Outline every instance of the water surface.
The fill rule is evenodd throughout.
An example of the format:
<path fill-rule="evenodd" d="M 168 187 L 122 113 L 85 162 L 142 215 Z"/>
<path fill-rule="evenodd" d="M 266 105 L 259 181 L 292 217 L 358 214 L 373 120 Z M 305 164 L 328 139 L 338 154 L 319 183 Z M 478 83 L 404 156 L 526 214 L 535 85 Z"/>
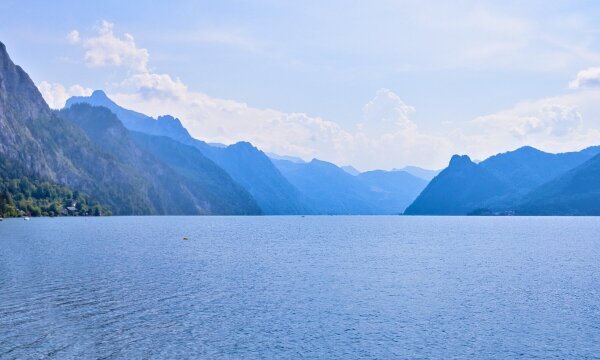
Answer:
<path fill-rule="evenodd" d="M 137 217 L 32 219 L 28 222 L 17 219 L 0 221 L 0 358 L 346 358 L 598 358 L 600 351 L 600 218 L 565 218 L 398 217 Z"/>

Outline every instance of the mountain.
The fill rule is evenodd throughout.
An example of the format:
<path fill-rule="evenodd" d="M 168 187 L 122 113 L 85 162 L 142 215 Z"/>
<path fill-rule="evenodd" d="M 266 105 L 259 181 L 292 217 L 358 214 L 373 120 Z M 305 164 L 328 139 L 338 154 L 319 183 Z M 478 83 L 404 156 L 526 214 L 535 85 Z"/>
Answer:
<path fill-rule="evenodd" d="M 405 211 L 405 215 L 464 215 L 475 209 L 490 206 L 496 198 L 506 196 L 510 191 L 510 187 L 487 170 L 471 161 L 468 156 L 454 155 L 451 159 L 448 167 L 433 179 L 410 206 Z"/>
<path fill-rule="evenodd" d="M 543 184 L 580 165 L 600 152 L 600 147 L 590 147 L 578 152 L 573 152 L 554 154 L 544 152 L 532 147 L 526 146 L 515 150 L 495 155 L 477 164 L 469 160 L 468 165 L 461 168 L 453 165 L 466 163 L 463 157 L 463 162 L 457 162 L 460 157 L 453 157 L 449 167 L 440 173 L 406 211 L 407 214 L 464 215 L 478 209 L 489 212 L 508 211 L 514 210 L 524 196 Z"/>
<path fill-rule="evenodd" d="M 352 175 L 334 164 L 316 159 L 310 162 L 301 164 L 283 160 L 272 160 L 281 172 L 305 197 L 312 208 L 320 214 L 400 214 L 416 197 L 426 185 L 425 181 L 404 172 L 370 171 L 356 175 Z"/>
<path fill-rule="evenodd" d="M 596 155 L 591 159 L 559 176 L 551 181 L 544 184 L 525 196 L 522 201 L 517 207 L 517 213 L 527 215 L 589 215 L 600 216 L 600 155 Z"/>
<path fill-rule="evenodd" d="M 169 115 L 159 117 L 155 119 L 141 113 L 126 109 L 118 105 L 114 102 L 101 90 L 95 90 L 90 97 L 78 96 L 69 98 L 66 103 L 65 108 L 68 108 L 77 103 L 86 103 L 91 105 L 104 107 L 112 111 L 119 119 L 127 129 L 152 135 L 167 136 L 176 140 L 184 140 L 191 137 L 186 129 L 184 128 L 179 120 Z"/>
<path fill-rule="evenodd" d="M 222 148 L 217 148 L 197 140 L 193 140 L 189 142 L 199 149 L 208 157 L 225 169 L 232 177 L 251 193 L 266 214 L 309 214 L 313 211 L 307 206 L 300 193 L 280 172 L 269 158 L 261 151 L 248 142 L 241 142 Z"/>
<path fill-rule="evenodd" d="M 17 178 L 26 177 L 32 180 L 46 181 L 53 184 L 59 184 L 88 194 L 107 207 L 115 214 L 136 213 L 143 214 L 156 212 L 147 194 L 142 194 L 139 190 L 140 181 L 122 166 L 117 159 L 102 151 L 95 143 L 90 140 L 82 129 L 50 110 L 37 88 L 23 69 L 13 63 L 6 51 L 4 44 L 0 43 L 0 176 L 7 178 Z"/>
<path fill-rule="evenodd" d="M 391 171 L 375 170 L 362 173 L 356 175 L 359 181 L 368 186 L 371 193 L 370 200 L 380 212 L 387 214 L 396 214 L 404 212 L 405 208 L 410 205 L 427 185 L 427 181 L 403 171 Z"/>
<path fill-rule="evenodd" d="M 311 213 L 310 209 L 302 201 L 299 193 L 279 171 L 264 153 L 248 143 L 242 142 L 228 146 L 215 146 L 191 137 L 179 120 L 170 116 L 163 116 L 156 119 L 121 107 L 108 98 L 104 92 L 96 91 L 89 97 L 74 97 L 68 100 L 66 108 L 78 103 L 85 103 L 104 106 L 116 114 L 126 128 L 135 131 L 152 135 L 165 136 L 184 144 L 195 147 L 205 156 L 225 170 L 234 180 L 248 191 L 256 201 L 264 214 L 288 214 Z"/>
<path fill-rule="evenodd" d="M 408 173 L 412 175 L 428 181 L 432 180 L 436 175 L 440 173 L 440 170 L 431 170 L 422 168 L 415 166 L 405 166 L 405 167 L 398 169 L 394 169 L 391 171 L 403 171 Z"/>
<path fill-rule="evenodd" d="M 479 165 L 484 168 L 511 187 L 512 191 L 510 196 L 503 201 L 505 206 L 511 206 L 517 200 L 537 187 L 578 166 L 591 158 L 600 152 L 600 146 L 590 147 L 578 152 L 570 152 L 554 154 L 541 151 L 530 146 L 526 146 L 515 150 L 495 155 L 481 162 Z"/>
<path fill-rule="evenodd" d="M 240 185 L 231 178 L 228 173 L 202 154 L 199 150 L 192 146 L 185 145 L 165 136 L 155 136 L 137 132 L 130 132 L 130 135 L 137 145 L 153 155 L 165 164 L 187 179 L 188 183 L 194 184 L 194 188 L 201 192 L 218 214 L 259 214 L 263 212 L 254 198 Z M 219 204 L 219 208 L 215 209 L 215 204 Z"/>
<path fill-rule="evenodd" d="M 132 135 L 108 108 L 79 103 L 60 111 L 61 116 L 70 120 L 84 130 L 90 139 L 107 154 L 119 160 L 119 166 L 136 180 L 137 193 L 146 194 L 151 205 L 149 213 L 178 215 L 213 214 L 257 214 L 261 211 L 249 194 L 238 185 L 221 169 L 193 148 L 182 146 L 173 146 L 163 138 L 150 136 L 144 137 L 138 136 L 138 140 L 146 146 L 139 146 Z M 194 163 L 184 175 L 173 169 L 180 165 L 176 156 L 189 156 Z M 138 213 L 138 206 L 133 206 L 123 209 L 126 213 Z M 110 180 L 107 186 L 112 186 Z M 106 180 L 100 177 L 99 181 Z"/>
<path fill-rule="evenodd" d="M 360 172 L 352 166 L 350 165 L 346 165 L 348 166 L 341 166 L 340 168 L 345 171 L 349 174 L 355 176 L 360 174 Z"/>
<path fill-rule="evenodd" d="M 315 212 L 319 214 L 374 214 L 378 212 L 376 208 L 367 201 L 369 190 L 368 186 L 362 183 L 354 177 L 335 165 L 324 161 L 314 159 L 310 162 L 302 164 L 284 160 L 272 160 L 284 176 L 304 195 Z"/>
<path fill-rule="evenodd" d="M 304 163 L 306 162 L 302 159 L 298 157 L 292 156 L 283 155 L 279 155 L 274 153 L 266 153 L 267 156 L 272 159 L 279 160 L 287 160 L 293 162 L 300 163 Z"/>

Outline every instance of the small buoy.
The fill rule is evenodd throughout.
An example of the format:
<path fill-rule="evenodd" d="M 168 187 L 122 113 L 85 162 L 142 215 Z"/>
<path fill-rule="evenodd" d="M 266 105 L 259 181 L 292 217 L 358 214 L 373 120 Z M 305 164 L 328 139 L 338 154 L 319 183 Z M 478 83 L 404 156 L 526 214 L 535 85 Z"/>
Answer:
<path fill-rule="evenodd" d="M 185 236 L 184 235 L 183 240 L 189 240 L 189 237 Z"/>

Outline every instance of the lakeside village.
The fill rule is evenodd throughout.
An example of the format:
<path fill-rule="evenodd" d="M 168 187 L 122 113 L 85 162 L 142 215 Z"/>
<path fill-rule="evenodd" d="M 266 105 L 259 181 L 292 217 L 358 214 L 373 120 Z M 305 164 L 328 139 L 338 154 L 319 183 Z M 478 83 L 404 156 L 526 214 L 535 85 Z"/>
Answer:
<path fill-rule="evenodd" d="M 15 179 L 4 179 L 0 178 L 0 218 L 8 218 L 21 217 L 26 218 L 44 216 L 50 217 L 61 216 L 101 216 L 112 215 L 108 209 L 92 199 L 87 195 L 78 191 L 74 191 L 64 186 L 49 183 L 30 179 L 23 177 Z"/>
<path fill-rule="evenodd" d="M 46 217 L 69 216 L 105 216 L 110 215 L 97 208 L 89 209 L 85 206 L 78 205 L 78 202 L 73 202 L 68 206 L 61 207 L 51 206 L 51 210 L 47 211 L 35 210 L 31 211 L 31 209 L 27 210 L 23 210 L 17 207 L 13 209 L 3 209 L 0 214 L 0 222 L 5 218 L 23 218 L 27 220 L 31 217 L 39 217 L 41 216 Z"/>

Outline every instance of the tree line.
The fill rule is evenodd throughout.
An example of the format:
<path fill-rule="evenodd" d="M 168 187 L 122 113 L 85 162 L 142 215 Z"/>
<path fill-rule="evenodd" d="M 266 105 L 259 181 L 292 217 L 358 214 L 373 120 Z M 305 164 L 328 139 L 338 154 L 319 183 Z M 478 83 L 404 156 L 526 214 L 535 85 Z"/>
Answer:
<path fill-rule="evenodd" d="M 36 217 L 39 216 L 61 216 L 65 215 L 78 216 L 104 216 L 112 214 L 109 210 L 96 201 L 90 198 L 88 195 L 61 185 L 53 184 L 49 182 L 32 179 L 25 177 L 9 179 L 0 177 L 0 217 L 7 217 L 30 216 Z"/>

